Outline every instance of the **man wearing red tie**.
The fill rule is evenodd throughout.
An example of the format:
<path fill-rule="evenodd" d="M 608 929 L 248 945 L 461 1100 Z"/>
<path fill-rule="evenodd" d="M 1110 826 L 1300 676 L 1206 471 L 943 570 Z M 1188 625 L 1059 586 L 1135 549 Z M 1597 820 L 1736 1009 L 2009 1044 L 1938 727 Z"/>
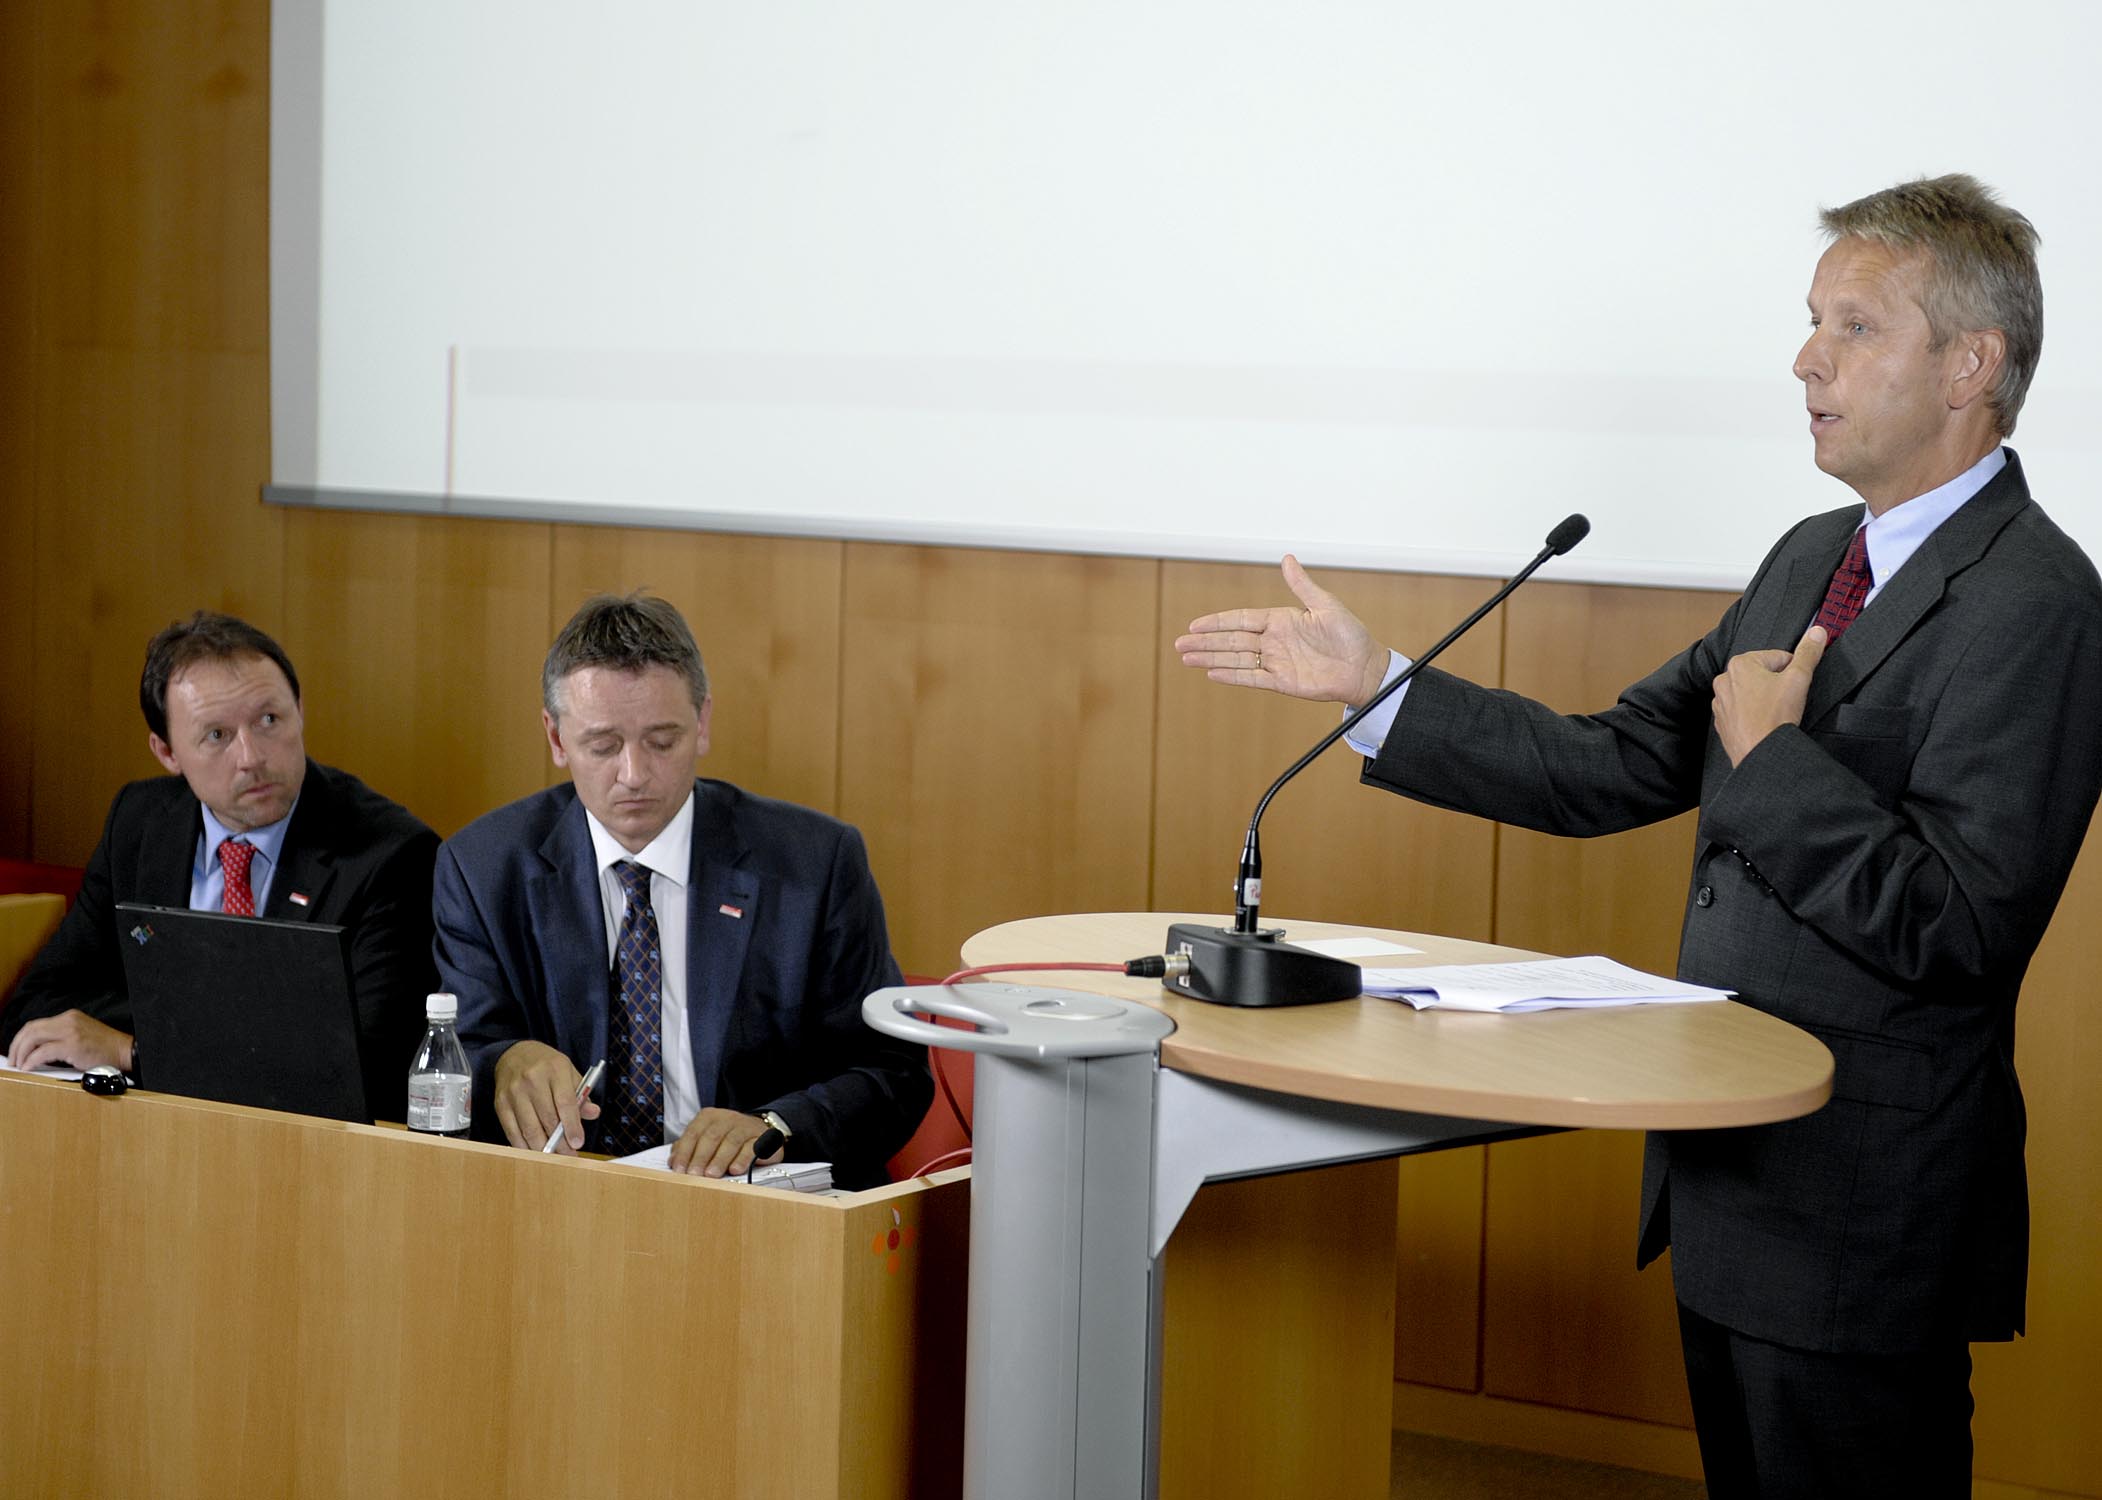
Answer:
<path fill-rule="evenodd" d="M 306 758 L 298 677 L 282 648 L 264 632 L 231 616 L 201 612 L 160 632 L 149 645 L 139 687 L 150 751 L 172 775 L 133 783 L 120 790 L 86 871 L 78 901 L 24 976 L 0 1024 L 0 1040 L 16 1067 L 110 1065 L 136 1072 L 131 1010 L 117 945 L 116 904 L 127 901 L 345 926 L 351 930 L 353 991 L 366 1096 L 378 1118 L 401 1118 L 408 1062 L 422 1025 L 421 999 L 432 986 L 429 898 L 437 837 L 415 817 L 352 777 Z"/>
<path fill-rule="evenodd" d="M 1429 803 L 1563 835 L 1604 834 L 1700 810 L 1678 971 L 1813 1032 L 1836 1058 L 1832 1101 L 1809 1118 L 1744 1129 L 1651 1134 L 1646 1160 L 1638 1264 L 1670 1248 L 1688 1378 L 1709 1493 L 1715 1500 L 1962 1499 L 1971 1493 L 1970 1342 L 2010 1339 L 2024 1328 L 2028 1233 L 2023 1104 L 2013 1050 L 2017 991 L 2073 866 L 2102 784 L 2102 578 L 2031 497 L 2009 438 L 2041 349 L 2042 304 L 2032 225 L 1969 177 L 1908 182 L 1823 214 L 1828 246 L 1809 285 L 1810 331 L 1796 359 L 1816 464 L 1862 501 L 1791 527 L 1713 630 L 1595 714 L 1571 716 L 1430 669 L 1352 731 L 1370 784 Z M 1288 559 L 1285 576 L 1301 607 L 1241 609 L 1200 617 L 1176 646 L 1214 680 L 1318 700 L 1363 703 L 1400 665 L 1349 610 Z"/>

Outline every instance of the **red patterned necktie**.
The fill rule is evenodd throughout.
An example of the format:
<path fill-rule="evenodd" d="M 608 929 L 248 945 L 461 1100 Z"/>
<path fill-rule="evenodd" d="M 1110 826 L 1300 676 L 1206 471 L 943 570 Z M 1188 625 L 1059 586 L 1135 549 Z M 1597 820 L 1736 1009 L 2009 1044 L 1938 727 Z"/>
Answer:
<path fill-rule="evenodd" d="M 230 839 L 221 842 L 217 850 L 224 874 L 224 892 L 222 910 L 228 914 L 251 917 L 255 915 L 254 899 L 249 880 L 249 870 L 257 847 L 244 841 Z"/>
<path fill-rule="evenodd" d="M 614 1156 L 631 1154 L 663 1143 L 664 1077 L 662 1050 L 661 950 L 658 926 L 650 896 L 651 871 L 637 864 L 623 860 L 613 866 L 625 893 L 626 909 L 617 942 L 607 1042 L 607 1115 L 602 1128 L 601 1149 Z"/>
<path fill-rule="evenodd" d="M 1835 644 L 1859 616 L 1872 584 L 1872 577 L 1868 564 L 1864 527 L 1856 530 L 1845 555 L 1833 576 L 1823 603 L 1813 623 L 1826 628 L 1828 646 Z"/>

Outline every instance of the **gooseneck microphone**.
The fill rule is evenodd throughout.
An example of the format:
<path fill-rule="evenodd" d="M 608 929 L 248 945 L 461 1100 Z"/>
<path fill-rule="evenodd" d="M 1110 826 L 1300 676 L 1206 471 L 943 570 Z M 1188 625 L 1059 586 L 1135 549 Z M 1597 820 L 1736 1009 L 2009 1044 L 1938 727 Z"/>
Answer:
<path fill-rule="evenodd" d="M 1315 744 L 1273 782 L 1257 804 L 1247 829 L 1234 886 L 1234 926 L 1228 930 L 1187 923 L 1170 926 L 1166 953 L 1183 959 L 1162 982 L 1171 992 L 1214 1003 L 1256 1007 L 1308 1004 L 1354 997 L 1362 990 L 1359 966 L 1279 942 L 1282 929 L 1259 929 L 1262 874 L 1259 827 L 1267 806 L 1284 785 L 1403 686 L 1523 584 L 1550 558 L 1568 553 L 1589 533 L 1590 523 L 1582 514 L 1571 514 L 1550 531 L 1541 550 L 1486 601 Z"/>

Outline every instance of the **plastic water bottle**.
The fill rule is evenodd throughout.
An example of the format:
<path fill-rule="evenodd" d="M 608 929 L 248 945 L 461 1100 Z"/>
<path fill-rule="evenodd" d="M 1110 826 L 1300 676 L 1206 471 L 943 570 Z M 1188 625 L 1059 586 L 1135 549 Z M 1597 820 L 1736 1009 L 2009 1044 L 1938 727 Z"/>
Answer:
<path fill-rule="evenodd" d="M 457 998 L 449 993 L 430 994 L 426 1001 L 427 1031 L 415 1055 L 408 1078 L 406 1124 L 415 1131 L 465 1138 L 469 1131 L 471 1075 L 456 1029 Z"/>

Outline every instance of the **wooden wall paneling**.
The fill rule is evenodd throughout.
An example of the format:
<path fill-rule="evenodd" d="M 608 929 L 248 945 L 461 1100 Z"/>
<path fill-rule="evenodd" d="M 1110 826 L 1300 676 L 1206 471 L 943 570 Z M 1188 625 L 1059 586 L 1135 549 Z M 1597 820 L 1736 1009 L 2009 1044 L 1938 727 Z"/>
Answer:
<path fill-rule="evenodd" d="M 37 229 L 44 207 L 38 150 L 40 105 L 49 82 L 40 72 L 35 39 L 39 7 L 24 3 L 0 7 L 0 328 L 8 331 L 0 340 L 0 617 L 9 623 L 5 644 L 0 646 L 0 787 L 0 857 L 28 857 L 31 841 L 33 656 L 28 639 L 36 606 L 34 535 L 38 413 L 36 373 L 39 349 L 36 262 Z"/>
<path fill-rule="evenodd" d="M 33 852 L 40 858 L 77 864 L 91 849 L 111 794 L 124 779 L 153 772 L 136 706 L 136 679 L 145 639 L 170 618 L 199 606 L 223 607 L 271 623 L 279 611 L 281 524 L 257 499 L 268 466 L 266 335 L 267 8 L 258 0 L 241 0 L 199 27 L 189 7 L 146 0 L 126 7 L 41 7 L 33 47 L 47 109 L 36 139 L 38 181 L 50 184 L 34 250 L 38 303 L 35 673 Z"/>
<path fill-rule="evenodd" d="M 162 773 L 149 753 L 136 693 L 145 644 L 160 627 L 201 607 L 228 610 L 273 631 L 280 624 L 282 518 L 258 499 L 266 458 L 266 370 L 263 356 L 63 349 L 44 360 L 46 432 L 38 506 L 38 604 L 34 626 L 37 717 L 33 741 L 37 780 L 33 819 L 36 858 L 81 864 L 98 838 L 110 798 L 126 780 Z"/>
<path fill-rule="evenodd" d="M 551 528 L 536 523 L 301 510 L 287 512 L 285 644 L 302 676 L 310 754 L 351 771 L 447 835 L 478 815 L 542 787 L 548 755 L 539 717 L 539 675 L 547 644 Z"/>
<path fill-rule="evenodd" d="M 1268 784 L 1340 719 L 1339 709 L 1212 683 L 1174 658 L 1171 641 L 1198 615 L 1231 607 L 1293 603 L 1274 567 L 1173 562 L 1163 565 L 1158 657 L 1161 670 L 1153 908 L 1230 912 L 1235 871 L 1249 817 Z M 1493 828 L 1485 822 L 1429 808 L 1359 785 L 1361 758 L 1339 743 L 1279 794 L 1263 820 L 1264 907 L 1279 915 L 1442 933 L 1481 941 L 1490 937 Z M 1317 577 L 1346 600 L 1379 637 L 1403 652 L 1428 646 L 1495 588 L 1488 580 L 1325 570 Z M 1498 622 L 1493 616 L 1448 652 L 1441 664 L 1478 681 L 1498 680 Z"/>
<path fill-rule="evenodd" d="M 2026 1337 L 2014 1343 L 1974 1345 L 1976 1473 L 1997 1480 L 2085 1496 L 2102 1496 L 2102 1431 L 2091 1417 L 2102 1404 L 2102 1143 L 2102 1099 L 2093 1082 L 2102 1074 L 2102 1022 L 2096 1010 L 2095 975 L 2102 970 L 2102 839 L 2091 832 L 2056 917 L 2030 971 L 2017 1012 L 2017 1064 L 2030 1114 L 2027 1149 L 2032 1221 Z"/>
<path fill-rule="evenodd" d="M 52 114 L 40 140 L 54 174 L 44 274 L 53 286 L 54 335 L 61 345 L 267 352 L 268 0 L 218 0 L 208 21 L 186 0 L 124 0 L 90 7 L 45 3 L 37 66 L 51 87 Z"/>
<path fill-rule="evenodd" d="M 1632 1269 L 1642 1147 L 1639 1135 L 1589 1132 L 1489 1147 L 1483 1387 L 1492 1394 L 1659 1422 L 1690 1423 L 1677 1341 L 1675 1304 L 1664 1265 L 1639 1275 Z M 1638 966 L 1672 973 L 1692 851 L 1693 819 L 1691 815 L 1608 839 L 1568 840 L 1507 828 L 1500 830 L 1496 937 L 1500 942 L 1558 953 L 1604 952 Z M 1728 604 L 1727 594 L 1552 584 L 1536 584 L 1510 604 L 1506 684 L 1567 712 L 1604 709 L 1624 688 L 1710 628 Z"/>
<path fill-rule="evenodd" d="M 1483 1389 L 1489 1395 L 1659 1423 L 1691 1426 L 1667 1259 L 1637 1275 L 1634 1258 L 1643 1139 L 1637 1132 L 1577 1132 L 1489 1147 L 1483 1314 Z"/>
<path fill-rule="evenodd" d="M 909 972 L 948 973 L 965 937 L 1001 921 L 1054 912 L 1146 908 L 1154 695 L 1162 649 L 1157 637 L 1158 564 L 1138 559 L 851 544 L 846 547 L 839 813 L 867 836 L 899 961 Z"/>
<path fill-rule="evenodd" d="M 588 595 L 603 591 L 622 593 L 644 587 L 677 605 L 691 626 L 707 667 L 712 698 L 711 747 L 699 770 L 763 794 L 834 813 L 838 804 L 840 628 L 844 544 L 840 541 L 563 525 L 555 528 L 551 608 L 543 648 Z"/>
<path fill-rule="evenodd" d="M 1221 1496 L 1387 1497 L 1392 1396 L 1387 1291 L 1394 1278 L 1394 1173 L 1390 1163 L 1369 1162 L 1277 1177 L 1207 1185 L 1198 1192 L 1162 1259 L 1161 1500 Z M 1311 1397 L 1323 1415 L 1316 1423 L 1298 1419 Z"/>
<path fill-rule="evenodd" d="M 1399 1166 L 1396 1314 L 1394 1380 L 1472 1392 L 1480 1389 L 1480 1326 L 1486 1147 L 1474 1146 L 1402 1157 Z"/>
<path fill-rule="evenodd" d="M 1161 671 L 1153 908 L 1227 913 L 1246 822 L 1267 785 L 1340 719 L 1337 709 L 1215 684 L 1175 659 L 1171 644 L 1195 616 L 1232 607 L 1292 602 L 1274 567 L 1176 562 L 1164 564 L 1159 644 Z M 1273 914 L 1434 932 L 1480 940 L 1491 938 L 1494 827 L 1486 822 L 1427 807 L 1360 785 L 1361 757 L 1339 743 L 1279 794 L 1263 821 L 1264 909 Z M 1398 1169 L 1401 1226 L 1397 1289 L 1396 1370 L 1400 1378 L 1472 1388 L 1475 1382 L 1483 1152 L 1476 1148 L 1403 1160 Z M 1493 580 L 1322 570 L 1317 576 L 1365 619 L 1377 637 L 1404 651 L 1424 649 L 1494 590 Z M 1499 620 L 1491 617 L 1449 651 L 1442 664 L 1474 680 L 1495 683 L 1500 673 Z"/>

